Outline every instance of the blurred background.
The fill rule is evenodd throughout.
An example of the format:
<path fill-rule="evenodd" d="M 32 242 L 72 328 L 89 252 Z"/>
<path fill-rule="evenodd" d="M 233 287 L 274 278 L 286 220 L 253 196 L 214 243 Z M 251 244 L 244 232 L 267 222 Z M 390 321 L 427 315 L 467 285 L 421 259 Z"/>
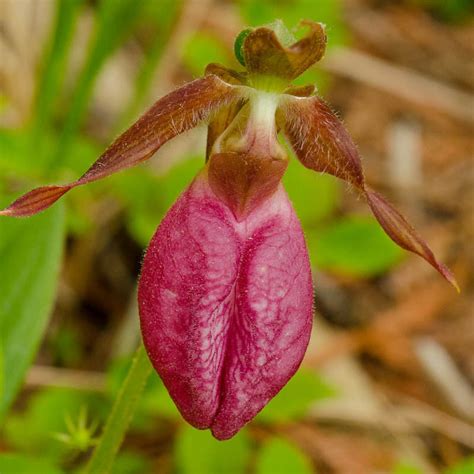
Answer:
<path fill-rule="evenodd" d="M 230 441 L 221 442 L 184 424 L 155 373 L 150 380 L 112 471 L 117 474 L 167 473 L 190 474 L 302 474 L 313 473 L 470 474 L 474 473 L 473 390 L 474 375 L 473 246 L 473 174 L 474 4 L 469 0 L 57 0 L 0 0 L 0 208 L 35 185 L 68 182 L 79 177 L 117 135 L 124 130 L 153 102 L 174 87 L 199 76 L 210 61 L 239 68 L 232 52 L 233 38 L 245 25 L 262 25 L 280 17 L 291 30 L 304 17 L 327 24 L 328 42 L 326 58 L 297 81 L 314 84 L 343 120 L 360 149 L 369 183 L 389 197 L 428 241 L 437 255 L 453 269 L 463 292 L 459 295 L 424 261 L 399 249 L 385 236 L 363 202 L 337 179 L 312 173 L 292 160 L 284 182 L 304 226 L 311 256 L 316 292 L 315 328 L 308 352 L 299 372 L 255 420 Z M 206 131 L 204 126 L 175 139 L 145 165 L 75 191 L 45 213 L 30 219 L 0 219 L 0 473 L 47 473 L 76 472 L 89 455 L 120 386 L 139 338 L 135 285 L 144 249 L 162 216 L 204 163 Z"/>

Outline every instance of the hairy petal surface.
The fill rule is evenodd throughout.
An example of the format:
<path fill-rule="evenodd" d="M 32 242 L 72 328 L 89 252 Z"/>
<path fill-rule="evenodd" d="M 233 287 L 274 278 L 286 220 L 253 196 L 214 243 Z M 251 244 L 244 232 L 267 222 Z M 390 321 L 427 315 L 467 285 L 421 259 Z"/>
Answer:
<path fill-rule="evenodd" d="M 350 136 L 342 124 L 321 98 L 314 96 L 309 98 L 291 99 L 285 102 L 278 114 L 279 123 L 284 120 L 283 129 L 301 163 L 307 168 L 317 171 L 331 174 L 359 188 L 363 188 L 364 184 L 363 170 L 357 149 Z"/>
<path fill-rule="evenodd" d="M 321 98 L 314 96 L 309 98 L 288 98 L 282 105 L 277 113 L 277 119 L 297 156 L 304 166 L 315 171 L 329 173 L 351 184 L 364 194 L 373 213 L 384 230 L 393 241 L 406 250 L 416 253 L 427 261 L 447 280 L 458 290 L 458 286 L 453 275 L 445 265 L 437 261 L 431 250 L 426 243 L 400 213 L 383 197 L 369 188 L 365 181 L 359 154 L 353 141 L 341 122 Z"/>
<path fill-rule="evenodd" d="M 243 425 L 253 418 L 286 383 L 300 365 L 309 340 L 312 321 L 312 285 L 309 262 L 301 228 L 282 186 L 243 222 L 238 222 L 232 212 L 210 189 L 205 169 L 179 199 L 162 222 L 151 242 L 144 260 L 139 286 L 139 301 L 142 333 L 149 356 L 184 418 L 198 429 L 210 428 L 217 439 L 231 438 Z"/>
<path fill-rule="evenodd" d="M 240 93 L 239 88 L 226 83 L 212 74 L 189 83 L 158 100 L 139 120 L 120 136 L 113 143 L 86 172 L 81 178 L 70 184 L 54 186 L 46 186 L 35 189 L 22 196 L 5 209 L 0 211 L 0 215 L 23 216 L 29 216 L 46 209 L 72 188 L 104 178 L 114 173 L 136 165 L 148 159 L 166 142 L 177 135 L 192 128 L 205 119 L 221 107 L 232 102 L 238 98 Z"/>

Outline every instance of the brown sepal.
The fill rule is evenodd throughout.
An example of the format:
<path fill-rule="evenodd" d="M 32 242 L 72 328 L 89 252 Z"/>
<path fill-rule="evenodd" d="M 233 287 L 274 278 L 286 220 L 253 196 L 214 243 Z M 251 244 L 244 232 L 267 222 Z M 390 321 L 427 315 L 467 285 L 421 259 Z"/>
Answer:
<path fill-rule="evenodd" d="M 224 152 L 211 155 L 208 165 L 208 172 L 209 184 L 214 192 L 232 211 L 238 221 L 242 220 L 263 202 L 275 192 L 285 172 L 288 163 L 287 159 L 258 156 L 233 152 Z"/>
<path fill-rule="evenodd" d="M 257 28 L 249 33 L 243 44 L 243 53 L 247 70 L 251 74 L 274 76 L 290 81 L 297 77 L 323 57 L 325 51 L 327 39 L 323 24 L 305 20 L 302 24 L 309 27 L 309 35 L 286 48 L 281 44 L 274 31 L 266 27 Z"/>
<path fill-rule="evenodd" d="M 160 99 L 133 125 L 119 137 L 115 141 L 86 172 L 81 178 L 70 184 L 59 186 L 46 186 L 35 189 L 22 196 L 5 209 L 0 211 L 0 215 L 21 216 L 30 216 L 47 208 L 72 188 L 104 178 L 114 173 L 141 163 L 149 158 L 167 141 L 179 134 L 194 127 L 200 122 L 208 118 L 213 112 L 237 99 L 240 93 L 238 88 L 231 86 L 213 74 L 189 83 Z"/>
<path fill-rule="evenodd" d="M 426 260 L 448 281 L 459 291 L 455 278 L 445 265 L 437 261 L 433 253 L 426 243 L 400 213 L 383 197 L 369 188 L 366 184 L 358 151 L 350 136 L 336 116 L 320 98 L 315 97 L 304 99 L 295 98 L 287 100 L 277 113 L 277 118 L 298 158 L 304 166 L 319 172 L 327 172 L 351 184 L 364 194 L 374 215 L 388 236 L 401 247 L 417 254 Z"/>

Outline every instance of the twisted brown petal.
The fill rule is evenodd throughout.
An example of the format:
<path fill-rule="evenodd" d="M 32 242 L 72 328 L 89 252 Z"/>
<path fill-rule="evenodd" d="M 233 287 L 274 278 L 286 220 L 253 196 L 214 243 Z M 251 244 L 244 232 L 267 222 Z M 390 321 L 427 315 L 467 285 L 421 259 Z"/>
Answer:
<path fill-rule="evenodd" d="M 325 172 L 333 175 L 351 184 L 361 191 L 365 196 L 373 213 L 384 230 L 391 239 L 401 247 L 417 254 L 426 260 L 447 280 L 458 290 L 458 286 L 454 277 L 445 265 L 437 261 L 432 251 L 400 213 L 394 208 L 379 194 L 373 191 L 366 185 L 359 154 L 355 145 L 345 128 L 328 106 L 318 97 L 314 96 L 309 98 L 289 98 L 284 102 L 277 115 L 278 120 L 297 156 L 304 166 L 319 172 Z"/>
<path fill-rule="evenodd" d="M 373 213 L 385 231 L 395 243 L 406 250 L 414 252 L 426 260 L 441 273 L 443 277 L 453 285 L 459 293 L 459 287 L 451 271 L 443 264 L 437 261 L 433 253 L 424 240 L 419 236 L 415 230 L 406 220 L 383 196 L 367 187 L 365 187 L 365 195 Z"/>
<path fill-rule="evenodd" d="M 208 118 L 216 110 L 238 98 L 239 94 L 239 89 L 226 83 L 214 75 L 209 75 L 189 83 L 160 99 L 133 125 L 119 137 L 115 141 L 86 172 L 81 178 L 74 182 L 66 185 L 40 187 L 29 192 L 19 198 L 4 210 L 0 211 L 0 215 L 21 216 L 29 216 L 46 209 L 72 188 L 104 178 L 114 173 L 136 165 L 148 159 L 166 142 L 177 135 L 192 128 L 202 121 Z"/>

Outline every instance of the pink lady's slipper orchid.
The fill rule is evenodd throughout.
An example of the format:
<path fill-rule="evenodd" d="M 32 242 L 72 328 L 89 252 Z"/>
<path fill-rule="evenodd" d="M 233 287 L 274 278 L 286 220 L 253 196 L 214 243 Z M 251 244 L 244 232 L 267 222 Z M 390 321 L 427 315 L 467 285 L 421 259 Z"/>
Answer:
<path fill-rule="evenodd" d="M 287 164 L 287 156 L 276 136 L 281 131 L 304 166 L 315 171 L 329 173 L 349 183 L 365 196 L 375 216 L 385 231 L 398 245 L 423 257 L 456 287 L 455 280 L 447 268 L 436 260 L 430 249 L 400 214 L 382 197 L 367 186 L 356 147 L 341 123 L 321 98 L 313 94 L 314 87 L 292 87 L 290 82 L 323 56 L 326 40 L 323 25 L 307 21 L 309 35 L 291 45 L 283 45 L 273 28 L 264 27 L 243 31 L 236 43 L 236 54 L 246 71 L 238 72 L 213 64 L 207 68 L 205 77 L 193 81 L 163 97 L 129 129 L 115 141 L 81 178 L 71 184 L 38 188 L 21 197 L 0 213 L 13 216 L 29 216 L 45 209 L 72 188 L 94 181 L 147 160 L 168 140 L 204 121 L 209 123 L 206 165 L 161 222 L 148 248 L 143 264 L 138 297 L 143 339 L 151 360 L 184 418 L 198 429 L 210 428 L 217 439 L 231 438 L 268 403 L 290 379 L 300 365 L 310 337 L 313 294 L 309 260 L 300 224 L 281 183 Z"/>

